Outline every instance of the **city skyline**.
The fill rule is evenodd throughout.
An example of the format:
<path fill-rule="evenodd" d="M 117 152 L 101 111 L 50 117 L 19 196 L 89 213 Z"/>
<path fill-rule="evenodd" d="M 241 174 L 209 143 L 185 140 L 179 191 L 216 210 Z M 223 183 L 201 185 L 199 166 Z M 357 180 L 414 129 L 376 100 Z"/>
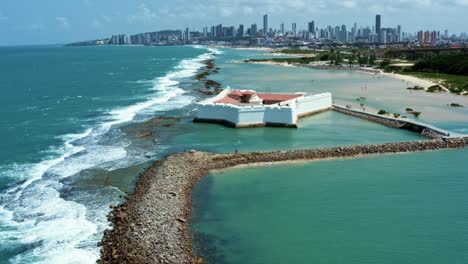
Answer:
<path fill-rule="evenodd" d="M 268 14 L 268 27 L 280 29 L 283 21 L 286 29 L 290 29 L 292 23 L 297 23 L 297 30 L 307 30 L 309 21 L 315 21 L 315 26 L 320 28 L 329 25 L 345 25 L 351 28 L 354 23 L 361 25 L 373 25 L 374 14 L 382 14 L 382 28 L 401 24 L 407 32 L 415 33 L 420 30 L 447 30 L 451 33 L 459 33 L 468 31 L 464 22 L 464 13 L 468 11 L 468 0 L 444 1 L 399 1 L 395 3 L 384 1 L 375 5 L 368 1 L 348 1 L 332 2 L 319 6 L 311 1 L 272 1 L 264 0 L 254 3 L 242 1 L 200 1 L 183 7 L 187 12 L 183 13 L 181 7 L 175 7 L 175 3 L 182 5 L 183 0 L 170 3 L 159 1 L 136 1 L 131 4 L 120 1 L 113 1 L 111 6 L 107 1 L 94 2 L 90 0 L 77 1 L 73 3 L 61 3 L 56 0 L 45 0 L 40 4 L 29 0 L 15 1 L 6 0 L 0 7 L 0 34 L 10 36 L 0 39 L 0 45 L 67 43 L 74 41 L 99 38 L 121 33 L 132 34 L 169 29 L 187 29 L 201 31 L 204 27 L 217 24 L 234 25 L 244 24 L 247 28 L 256 23 L 259 30 L 263 28 L 263 15 Z M 54 7 L 47 6 L 47 3 L 53 3 Z M 24 9 L 25 2 L 30 8 Z"/>
<path fill-rule="evenodd" d="M 292 45 L 296 46 L 338 44 L 367 44 L 376 47 L 390 45 L 404 45 L 408 47 L 437 46 L 441 47 L 466 45 L 468 38 L 467 33 L 455 34 L 449 34 L 448 30 L 441 31 L 431 30 L 419 30 L 415 33 L 404 32 L 401 25 L 390 27 L 382 27 L 382 18 L 380 14 L 375 15 L 374 25 L 359 25 L 355 22 L 349 29 L 345 24 L 333 26 L 329 25 L 321 28 L 315 26 L 315 20 L 308 22 L 306 30 L 300 30 L 295 22 L 291 23 L 291 30 L 286 30 L 284 22 L 280 23 L 280 29 L 269 27 L 268 14 L 263 14 L 263 25 L 259 28 L 256 22 L 245 29 L 243 24 L 237 26 L 218 24 L 203 28 L 202 32 L 186 28 L 182 30 L 171 30 L 147 32 L 132 35 L 124 34 L 113 35 L 108 38 L 70 43 L 69 45 L 172 45 L 195 44 L 212 44 L 216 43 L 245 46 L 277 46 Z"/>

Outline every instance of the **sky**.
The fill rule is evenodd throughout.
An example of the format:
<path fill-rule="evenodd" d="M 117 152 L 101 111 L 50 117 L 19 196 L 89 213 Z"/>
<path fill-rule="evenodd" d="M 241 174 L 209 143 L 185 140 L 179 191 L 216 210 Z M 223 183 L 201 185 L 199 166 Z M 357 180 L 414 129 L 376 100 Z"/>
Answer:
<path fill-rule="evenodd" d="M 205 26 L 220 24 L 227 26 L 243 24 L 249 26 L 254 23 L 261 27 L 263 14 L 269 14 L 269 27 L 278 28 L 283 21 L 288 29 L 294 21 L 298 24 L 298 29 L 307 29 L 307 22 L 314 20 L 317 27 L 335 26 L 344 24 L 351 27 L 355 21 L 360 26 L 373 26 L 376 14 L 382 14 L 382 27 L 395 27 L 400 23 L 404 32 L 414 32 L 418 30 L 443 30 L 448 29 L 450 33 L 468 32 L 468 0 L 327 0 L 162 0 L 0 0 L 0 45 L 16 45 L 57 44 L 108 37 L 113 34 L 130 34 L 167 29 L 180 29 L 188 27 L 192 30 L 200 30 Z"/>

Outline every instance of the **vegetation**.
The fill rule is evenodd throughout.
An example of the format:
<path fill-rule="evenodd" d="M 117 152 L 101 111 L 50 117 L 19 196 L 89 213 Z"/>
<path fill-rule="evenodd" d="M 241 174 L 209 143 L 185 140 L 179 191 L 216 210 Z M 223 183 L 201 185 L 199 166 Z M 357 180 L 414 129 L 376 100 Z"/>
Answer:
<path fill-rule="evenodd" d="M 385 59 L 381 61 L 380 66 L 381 68 L 386 69 L 387 69 L 387 68 L 391 63 L 392 62 L 388 59 Z"/>
<path fill-rule="evenodd" d="M 278 63 L 299 64 L 308 64 L 312 62 L 319 61 L 328 61 L 330 65 L 340 65 L 344 62 L 346 62 L 351 66 L 357 62 L 361 66 L 368 65 L 372 65 L 375 63 L 376 57 L 375 55 L 368 55 L 360 52 L 356 50 L 347 51 L 343 52 L 339 50 L 332 49 L 325 51 L 304 50 L 297 48 L 290 48 L 277 51 L 277 53 L 294 54 L 316 54 L 316 56 L 306 57 L 279 58 L 259 59 L 252 59 L 247 62 L 262 62 L 269 61 Z"/>
<path fill-rule="evenodd" d="M 447 54 L 443 54 L 437 55 L 419 60 L 412 68 L 413 71 L 419 72 L 442 73 L 456 75 L 468 75 L 468 54 L 460 53 L 451 53 Z"/>
<path fill-rule="evenodd" d="M 319 52 L 312 50 L 308 50 L 297 48 L 286 48 L 288 49 L 283 49 L 276 51 L 274 51 L 274 53 L 291 54 L 315 54 Z"/>
<path fill-rule="evenodd" d="M 405 116 L 401 116 L 401 114 L 397 113 L 392 113 L 385 111 L 387 110 L 380 109 L 382 110 L 379 110 L 377 114 L 382 115 L 393 115 L 393 117 L 398 118 L 406 118 Z"/>
<path fill-rule="evenodd" d="M 409 114 L 414 115 L 412 116 L 418 117 L 420 116 L 421 112 L 415 111 L 414 109 L 410 108 L 406 108 L 405 111 Z"/>
<path fill-rule="evenodd" d="M 316 58 L 312 57 L 297 57 L 295 58 L 280 58 L 260 59 L 251 59 L 246 61 L 249 62 L 267 62 L 269 61 L 278 63 L 282 63 L 295 64 L 295 63 L 302 64 L 308 64 L 311 62 L 317 61 L 316 60 Z"/>
<path fill-rule="evenodd" d="M 456 103 L 452 103 L 450 104 L 449 105 L 449 106 L 454 107 L 463 107 L 463 105 Z"/>
<path fill-rule="evenodd" d="M 427 92 L 432 92 L 430 93 L 439 92 L 444 92 L 445 90 L 439 85 L 434 85 L 429 87 L 428 86 Z"/>
<path fill-rule="evenodd" d="M 449 89 L 453 93 L 460 94 L 468 92 L 468 76 L 456 75 L 447 74 L 439 73 L 432 73 L 412 72 L 402 72 L 402 74 L 412 75 L 419 78 L 431 80 L 438 80 L 441 84 Z"/>
<path fill-rule="evenodd" d="M 414 54 L 404 54 L 400 55 L 399 60 L 403 59 L 409 62 L 412 62 L 407 59 L 415 61 L 413 66 L 400 66 L 392 65 L 392 61 L 388 58 L 384 59 L 380 64 L 380 67 L 387 72 L 393 72 L 415 76 L 421 78 L 434 80 L 449 89 L 452 93 L 461 94 L 468 94 L 468 54 L 457 52 L 438 54 L 434 54 L 430 52 L 422 52 Z M 442 90 L 435 87 L 429 90 L 429 92 L 438 92 Z"/>

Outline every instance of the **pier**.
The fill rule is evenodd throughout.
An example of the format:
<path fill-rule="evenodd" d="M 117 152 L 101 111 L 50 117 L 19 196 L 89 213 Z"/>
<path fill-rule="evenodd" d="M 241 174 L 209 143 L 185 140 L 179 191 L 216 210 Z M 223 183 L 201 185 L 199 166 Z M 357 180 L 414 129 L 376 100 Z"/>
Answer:
<path fill-rule="evenodd" d="M 334 103 L 333 108 L 334 111 L 363 119 L 390 127 L 395 128 L 403 129 L 415 132 L 427 137 L 432 138 L 455 138 L 468 137 L 468 135 L 465 135 L 451 132 L 437 127 L 432 125 L 405 118 L 396 118 L 389 116 L 382 115 L 370 113 L 363 110 L 349 108 L 335 104 Z"/>

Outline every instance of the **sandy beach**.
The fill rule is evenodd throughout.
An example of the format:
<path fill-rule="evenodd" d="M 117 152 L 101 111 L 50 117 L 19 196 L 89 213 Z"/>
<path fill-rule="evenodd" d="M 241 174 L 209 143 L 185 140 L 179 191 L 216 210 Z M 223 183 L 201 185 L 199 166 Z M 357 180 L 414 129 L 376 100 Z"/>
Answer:
<path fill-rule="evenodd" d="M 411 86 L 411 84 L 422 87 L 426 89 L 432 86 L 437 85 L 438 85 L 447 92 L 450 92 L 450 90 L 444 86 L 439 83 L 425 79 L 422 79 L 414 76 L 398 74 L 394 73 L 388 73 L 381 71 L 380 70 L 380 75 L 388 76 L 394 78 L 399 79 L 408 83 L 408 86 Z"/>
<path fill-rule="evenodd" d="M 442 87 L 446 92 L 450 92 L 450 90 L 439 83 L 430 80 L 418 78 L 418 77 L 393 73 L 388 73 L 381 70 L 367 67 L 361 67 L 335 66 L 331 66 L 327 63 L 311 64 L 292 64 L 285 62 L 283 63 L 271 61 L 250 61 L 246 63 L 255 64 L 259 64 L 276 66 L 291 67 L 301 67 L 313 69 L 343 70 L 348 70 L 355 71 L 384 76 L 386 76 L 404 81 L 408 84 L 408 87 L 413 86 L 418 86 L 422 87 L 427 90 L 430 86 L 438 85 Z"/>
<path fill-rule="evenodd" d="M 222 48 L 238 50 L 249 50 L 266 51 L 275 51 L 276 49 L 264 47 L 241 47 L 229 46 L 217 45 L 213 45 L 209 47 L 216 48 Z"/>

